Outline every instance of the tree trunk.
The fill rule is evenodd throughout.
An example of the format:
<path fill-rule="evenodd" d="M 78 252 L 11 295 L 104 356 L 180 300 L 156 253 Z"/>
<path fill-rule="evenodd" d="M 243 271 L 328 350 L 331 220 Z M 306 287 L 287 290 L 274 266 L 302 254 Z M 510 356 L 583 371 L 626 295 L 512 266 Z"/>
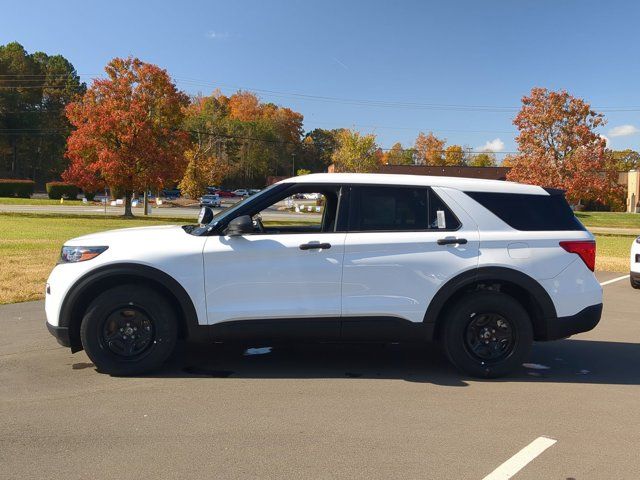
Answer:
<path fill-rule="evenodd" d="M 144 215 L 147 216 L 148 214 L 148 190 L 146 187 L 145 190 L 143 194 L 143 201 Z"/>
<path fill-rule="evenodd" d="M 124 217 L 131 218 L 133 217 L 131 204 L 132 192 L 129 190 L 125 190 L 124 195 L 124 205 L 125 203 Z"/>

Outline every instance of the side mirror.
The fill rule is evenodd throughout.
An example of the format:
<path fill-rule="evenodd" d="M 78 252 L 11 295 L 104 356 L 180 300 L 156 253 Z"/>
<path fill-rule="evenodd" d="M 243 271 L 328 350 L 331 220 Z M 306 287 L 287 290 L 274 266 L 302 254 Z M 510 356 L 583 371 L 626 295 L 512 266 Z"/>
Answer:
<path fill-rule="evenodd" d="M 228 225 L 224 233 L 228 236 L 238 236 L 253 233 L 254 229 L 253 222 L 250 216 L 245 215 L 234 218 Z"/>
<path fill-rule="evenodd" d="M 198 223 L 202 225 L 206 225 L 206 224 L 210 223 L 214 216 L 213 212 L 211 208 L 204 206 L 206 207 L 202 207 L 199 213 L 198 219 Z"/>

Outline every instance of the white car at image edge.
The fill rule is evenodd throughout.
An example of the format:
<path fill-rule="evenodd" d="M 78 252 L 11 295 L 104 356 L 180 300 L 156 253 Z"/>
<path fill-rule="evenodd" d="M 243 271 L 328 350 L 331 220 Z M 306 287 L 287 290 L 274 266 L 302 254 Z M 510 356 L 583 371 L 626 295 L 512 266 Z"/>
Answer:
<path fill-rule="evenodd" d="M 211 210 L 203 209 L 200 225 L 131 228 L 87 235 L 67 241 L 46 285 L 47 327 L 60 343 L 75 352 L 84 349 L 99 371 L 117 375 L 139 374 L 161 367 L 179 339 L 202 342 L 234 341 L 269 342 L 309 340 L 328 341 L 424 342 L 439 342 L 450 361 L 469 376 L 496 377 L 515 371 L 526 360 L 533 342 L 558 339 L 595 328 L 602 313 L 602 288 L 594 276 L 595 240 L 573 214 L 561 191 L 508 182 L 460 178 L 372 174 L 312 174 L 281 181 L 213 216 Z M 285 222 L 263 221 L 261 213 L 287 198 L 311 193 L 323 197 L 323 215 Z"/>
<path fill-rule="evenodd" d="M 640 236 L 633 241 L 630 251 L 630 283 L 632 287 L 636 289 L 640 289 Z"/>

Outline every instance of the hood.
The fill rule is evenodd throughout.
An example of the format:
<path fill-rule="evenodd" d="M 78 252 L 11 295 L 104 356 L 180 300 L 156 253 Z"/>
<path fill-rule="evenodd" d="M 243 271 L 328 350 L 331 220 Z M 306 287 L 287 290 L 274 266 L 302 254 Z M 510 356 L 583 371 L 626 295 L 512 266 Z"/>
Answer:
<path fill-rule="evenodd" d="M 94 233 L 74 238 L 64 242 L 68 246 L 110 246 L 116 243 L 126 243 L 130 245 L 142 243 L 147 244 L 161 242 L 170 242 L 179 237 L 184 237 L 184 235 L 188 235 L 181 226 L 175 225 L 163 225 L 159 226 L 155 226 L 128 228 L 112 230 Z"/>

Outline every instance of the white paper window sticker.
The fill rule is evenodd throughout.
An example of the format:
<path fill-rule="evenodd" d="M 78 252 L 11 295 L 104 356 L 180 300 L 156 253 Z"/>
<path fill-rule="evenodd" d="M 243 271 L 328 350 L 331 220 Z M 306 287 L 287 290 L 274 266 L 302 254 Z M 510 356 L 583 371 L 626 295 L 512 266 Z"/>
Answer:
<path fill-rule="evenodd" d="M 440 229 L 445 229 L 446 227 L 445 212 L 442 210 L 437 210 L 437 228 Z"/>

